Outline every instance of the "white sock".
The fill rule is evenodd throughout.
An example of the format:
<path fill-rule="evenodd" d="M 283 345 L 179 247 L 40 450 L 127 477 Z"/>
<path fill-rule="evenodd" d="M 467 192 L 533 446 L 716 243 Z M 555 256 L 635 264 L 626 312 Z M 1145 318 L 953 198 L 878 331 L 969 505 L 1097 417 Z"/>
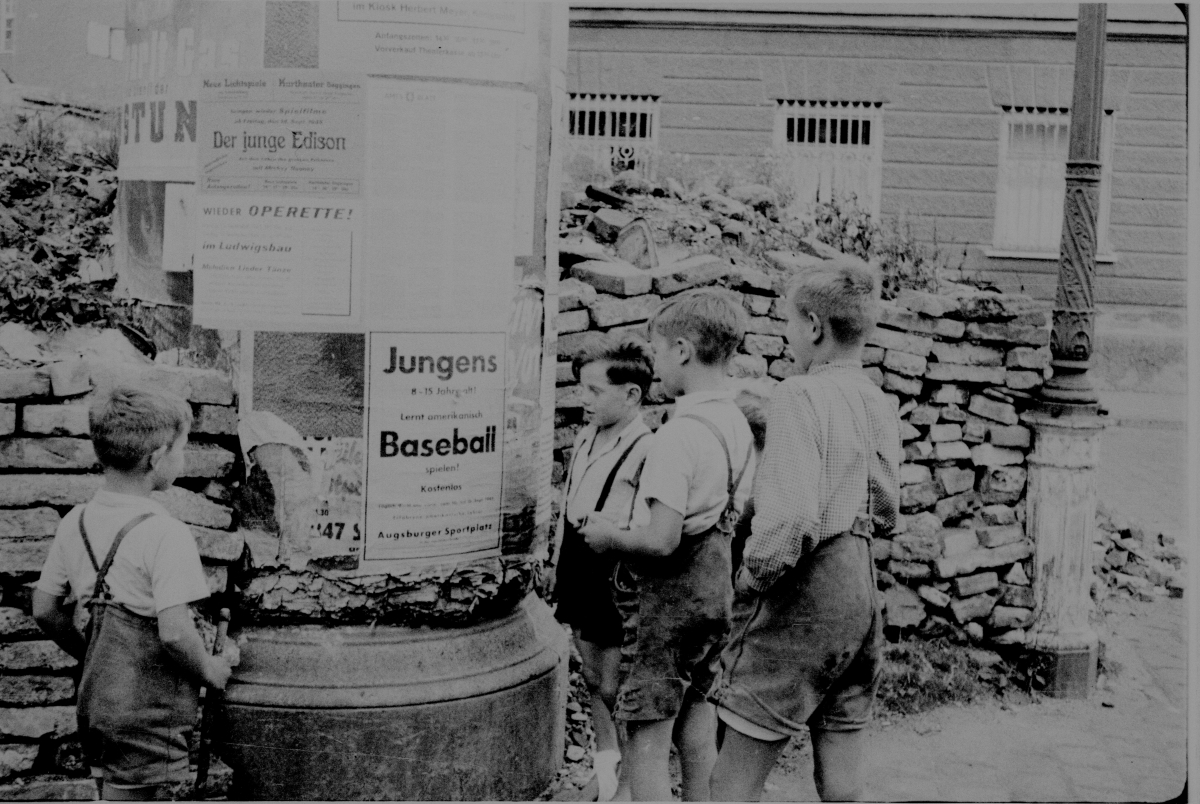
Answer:
<path fill-rule="evenodd" d="M 613 749 L 600 751 L 593 755 L 593 768 L 596 774 L 599 788 L 598 802 L 610 801 L 615 793 L 618 785 L 618 779 L 616 771 L 616 767 L 621 758 L 620 751 Z"/>

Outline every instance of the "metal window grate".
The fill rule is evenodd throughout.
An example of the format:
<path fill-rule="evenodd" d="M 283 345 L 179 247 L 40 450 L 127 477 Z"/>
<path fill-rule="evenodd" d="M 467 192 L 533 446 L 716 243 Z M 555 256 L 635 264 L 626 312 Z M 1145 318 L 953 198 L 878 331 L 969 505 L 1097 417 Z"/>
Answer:
<path fill-rule="evenodd" d="M 774 145 L 781 159 L 780 166 L 784 180 L 793 186 L 797 205 L 804 208 L 813 203 L 827 202 L 834 197 L 853 197 L 856 204 L 874 215 L 879 215 L 882 174 L 882 102 L 859 101 L 797 100 L 779 99 L 777 103 L 774 136 Z"/>
<path fill-rule="evenodd" d="M 779 107 L 783 117 L 784 143 L 798 145 L 833 145 L 870 147 L 872 143 L 872 129 L 882 103 L 876 102 L 838 101 L 806 101 L 780 100 Z"/>
<path fill-rule="evenodd" d="M 1065 169 L 1069 148 L 1070 117 L 1068 109 L 1039 107 L 1003 107 L 997 177 L 996 215 L 993 244 L 998 249 L 1044 253 L 1057 252 L 1060 242 L 1065 188 Z M 1111 162 L 1111 114 L 1106 114 L 1101 131 L 1101 196 L 1097 224 L 1099 253 L 1107 253 L 1109 249 L 1107 233 L 1110 208 Z"/>
<path fill-rule="evenodd" d="M 571 94 L 568 112 L 568 134 L 574 137 L 641 140 L 654 140 L 658 100 L 651 96 L 593 94 Z"/>
<path fill-rule="evenodd" d="M 615 174 L 627 170 L 634 170 L 649 178 L 653 177 L 653 164 L 657 138 L 659 104 L 657 96 L 584 93 L 572 93 L 568 105 L 568 144 L 569 158 L 584 157 L 594 165 Z"/>

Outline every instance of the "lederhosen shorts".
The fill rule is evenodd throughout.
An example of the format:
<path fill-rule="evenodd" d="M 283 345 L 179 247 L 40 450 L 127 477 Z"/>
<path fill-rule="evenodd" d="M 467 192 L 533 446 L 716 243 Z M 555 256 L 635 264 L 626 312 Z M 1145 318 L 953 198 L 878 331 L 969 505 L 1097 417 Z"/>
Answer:
<path fill-rule="evenodd" d="M 113 602 L 106 585 L 106 574 L 125 534 L 149 515 L 138 516 L 118 532 L 103 566 L 98 569 L 87 647 L 77 694 L 77 725 L 87 764 L 103 773 L 105 783 L 120 786 L 150 786 L 187 781 L 189 777 L 189 738 L 197 717 L 199 702 L 199 684 L 184 676 L 183 668 L 168 654 L 159 636 L 157 619 L 136 614 Z M 80 514 L 80 530 L 90 558 L 96 563 Z"/>
<path fill-rule="evenodd" d="M 712 685 L 722 646 L 729 634 L 733 600 L 730 538 L 736 523 L 734 496 L 754 452 L 750 450 L 740 473 L 734 476 L 728 445 L 713 424 L 692 412 L 683 416 L 701 421 L 713 432 L 725 452 L 728 474 L 728 501 L 717 523 L 700 534 L 682 537 L 681 545 L 670 557 L 626 559 L 619 563 L 613 577 L 614 595 L 624 626 L 615 717 L 627 721 L 658 721 L 678 716 L 688 689 L 703 699 Z"/>
<path fill-rule="evenodd" d="M 703 698 L 712 683 L 720 651 L 729 632 L 732 604 L 731 567 L 728 536 L 714 527 L 694 537 L 684 537 L 690 544 L 665 559 L 621 561 L 614 576 L 615 597 L 624 625 L 615 717 L 622 720 L 649 721 L 671 719 L 679 714 L 688 688 Z"/>
<path fill-rule="evenodd" d="M 160 784 L 183 781 L 189 777 L 188 738 L 194 726 L 199 703 L 197 685 L 182 675 L 182 668 L 166 652 L 159 637 L 156 618 L 143 617 L 111 603 L 92 616 L 99 618 L 87 653 L 78 694 L 77 720 L 88 765 L 104 769 L 106 781 L 128 784 Z"/>
<path fill-rule="evenodd" d="M 762 594 L 739 595 L 735 601 L 731 637 L 720 658 L 718 673 L 708 700 L 755 725 L 780 735 L 797 736 L 806 728 L 829 731 L 857 731 L 869 724 L 881 672 L 882 618 L 868 538 L 848 530 L 825 541 Z"/>
<path fill-rule="evenodd" d="M 587 546 L 577 527 L 564 517 L 564 530 L 561 551 L 556 572 L 557 619 L 577 630 L 580 639 L 608 648 L 621 646 L 623 638 L 622 618 L 614 602 L 611 582 L 618 558 L 615 553 L 598 554 Z M 604 508 L 618 472 L 643 434 L 634 439 L 620 456 L 610 471 L 603 486 L 594 509 L 597 513 Z"/>

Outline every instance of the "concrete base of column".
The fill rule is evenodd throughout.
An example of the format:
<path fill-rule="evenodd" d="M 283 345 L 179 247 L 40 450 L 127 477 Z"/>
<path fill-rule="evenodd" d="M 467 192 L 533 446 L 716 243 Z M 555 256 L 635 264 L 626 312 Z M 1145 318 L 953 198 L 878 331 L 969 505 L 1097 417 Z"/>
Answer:
<path fill-rule="evenodd" d="M 1099 640 L 1089 624 L 1092 534 L 1095 526 L 1096 494 L 1095 471 L 1099 456 L 1100 435 L 1107 421 L 1085 409 L 1062 410 L 1054 404 L 1022 414 L 1023 421 L 1035 430 L 1035 444 L 1030 456 L 1027 495 L 1027 531 L 1035 546 L 1032 577 L 1036 614 L 1025 644 L 1049 656 L 1047 693 L 1056 697 L 1085 698 L 1094 690 Z"/>
<path fill-rule="evenodd" d="M 1047 686 L 1044 691 L 1048 695 L 1061 698 L 1087 699 L 1096 686 L 1098 654 L 1096 647 L 1053 651 L 1047 651 L 1049 661 L 1047 668 Z"/>

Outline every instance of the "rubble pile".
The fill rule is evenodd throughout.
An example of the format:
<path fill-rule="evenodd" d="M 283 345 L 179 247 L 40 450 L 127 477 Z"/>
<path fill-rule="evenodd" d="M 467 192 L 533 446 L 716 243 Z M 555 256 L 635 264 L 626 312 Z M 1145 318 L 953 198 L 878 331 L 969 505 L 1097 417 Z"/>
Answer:
<path fill-rule="evenodd" d="M 1181 598 L 1185 587 L 1184 559 L 1175 546 L 1175 538 L 1161 533 L 1154 537 L 1148 537 L 1142 527 L 1124 521 L 1101 505 L 1098 509 L 1092 547 L 1092 569 L 1097 582 L 1093 587 L 1093 596 L 1100 599 L 1111 589 L 1144 600 L 1160 597 Z"/>

